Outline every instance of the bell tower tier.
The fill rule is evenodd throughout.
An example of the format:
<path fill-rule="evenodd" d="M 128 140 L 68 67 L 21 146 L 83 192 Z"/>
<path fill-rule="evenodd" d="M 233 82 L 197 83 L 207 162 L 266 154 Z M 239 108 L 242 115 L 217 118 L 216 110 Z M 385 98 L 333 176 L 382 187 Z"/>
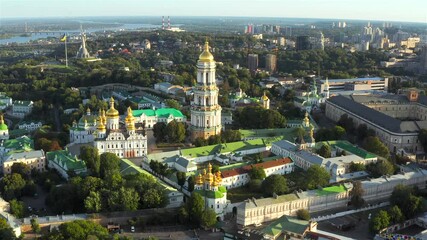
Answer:
<path fill-rule="evenodd" d="M 210 52 L 208 42 L 205 42 L 204 49 L 199 58 L 197 65 L 197 81 L 196 86 L 193 86 L 194 98 L 191 104 L 191 124 L 192 138 L 193 140 L 200 137 L 206 139 L 210 136 L 220 134 L 222 128 L 221 119 L 221 107 L 218 103 L 218 97 L 219 91 L 216 85 L 216 81 L 215 72 L 216 64 L 213 56 Z"/>

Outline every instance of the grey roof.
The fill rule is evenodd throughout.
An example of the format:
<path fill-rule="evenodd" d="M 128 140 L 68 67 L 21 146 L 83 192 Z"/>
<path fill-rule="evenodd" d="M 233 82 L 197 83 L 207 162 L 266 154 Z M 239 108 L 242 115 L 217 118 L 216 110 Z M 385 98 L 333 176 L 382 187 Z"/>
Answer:
<path fill-rule="evenodd" d="M 297 145 L 286 140 L 280 140 L 282 141 L 275 142 L 272 144 L 284 149 L 285 149 L 291 152 L 293 152 L 294 155 L 298 156 L 306 161 L 307 161 L 313 164 L 321 165 L 325 159 L 325 158 L 322 157 L 318 155 L 305 150 L 298 150 Z"/>
<path fill-rule="evenodd" d="M 185 168 L 189 168 L 196 167 L 196 166 L 193 162 L 193 161 L 187 159 L 181 156 L 177 155 L 171 157 L 166 159 L 164 162 L 167 163 L 172 163 L 172 162 L 177 164 Z"/>
<path fill-rule="evenodd" d="M 41 150 L 33 150 L 35 151 L 21 152 L 17 153 L 13 153 L 9 156 L 6 158 L 4 162 L 15 161 L 13 160 L 22 159 L 39 158 L 45 157 L 44 156 L 44 152 Z"/>
<path fill-rule="evenodd" d="M 347 97 L 340 95 L 329 98 L 328 101 L 345 109 L 348 111 L 353 113 L 367 120 L 388 130 L 394 132 L 401 132 L 401 121 L 378 111 L 368 107 Z"/>
<path fill-rule="evenodd" d="M 378 77 L 369 77 L 365 78 L 361 78 L 345 79 L 328 79 L 328 82 L 350 82 L 367 81 L 384 81 L 384 78 Z M 326 79 L 322 79 L 321 82 L 324 83 L 326 82 Z"/>

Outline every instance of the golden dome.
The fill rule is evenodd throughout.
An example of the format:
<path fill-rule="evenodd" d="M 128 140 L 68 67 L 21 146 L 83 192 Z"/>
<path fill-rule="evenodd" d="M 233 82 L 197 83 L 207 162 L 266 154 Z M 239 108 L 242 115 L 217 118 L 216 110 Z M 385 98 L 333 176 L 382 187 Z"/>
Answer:
<path fill-rule="evenodd" d="M 201 175 L 202 174 L 200 174 L 196 176 L 196 185 L 203 185 L 203 179 Z"/>
<path fill-rule="evenodd" d="M 104 131 L 106 128 L 104 124 L 103 123 L 101 115 L 100 117 L 99 115 L 98 120 L 97 129 L 100 131 Z"/>
<path fill-rule="evenodd" d="M 214 180 L 213 178 L 212 186 L 216 187 L 219 186 L 220 183 L 218 181 L 215 175 L 214 176 Z"/>
<path fill-rule="evenodd" d="M 106 116 L 109 117 L 119 117 L 119 114 L 118 109 L 117 111 L 114 107 L 114 99 L 112 96 L 110 99 L 110 109 L 106 112 Z"/>
<path fill-rule="evenodd" d="M 125 122 L 129 122 L 134 121 L 134 118 L 131 107 L 129 106 L 127 109 L 127 115 L 125 119 Z"/>
<path fill-rule="evenodd" d="M 91 111 L 89 107 L 88 107 L 86 111 L 87 115 L 90 115 L 91 113 Z"/>
<path fill-rule="evenodd" d="M 262 98 L 263 101 L 268 101 L 269 99 L 266 95 L 265 91 L 264 94 Z"/>
<path fill-rule="evenodd" d="M 219 171 L 215 173 L 216 179 L 217 181 L 221 183 L 222 181 L 222 179 L 221 172 Z"/>
<path fill-rule="evenodd" d="M 203 52 L 201 53 L 199 57 L 199 61 L 204 62 L 214 62 L 214 58 L 212 54 L 211 54 L 209 50 L 209 45 L 207 40 L 205 43 Z"/>
<path fill-rule="evenodd" d="M 214 175 L 212 173 L 212 166 L 209 162 L 208 167 L 208 169 L 206 175 L 205 173 L 204 178 L 205 182 L 207 182 L 211 184 L 212 184 L 214 179 Z"/>

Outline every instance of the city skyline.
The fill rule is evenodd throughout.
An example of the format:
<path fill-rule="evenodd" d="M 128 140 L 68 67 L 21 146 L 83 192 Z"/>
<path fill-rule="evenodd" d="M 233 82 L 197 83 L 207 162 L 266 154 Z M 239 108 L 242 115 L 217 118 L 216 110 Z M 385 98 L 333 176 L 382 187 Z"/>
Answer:
<path fill-rule="evenodd" d="M 123 6 L 118 8 L 117 4 L 106 4 L 106 1 L 96 0 L 90 1 L 76 0 L 72 1 L 38 0 L 33 1 L 25 0 L 1 0 L 0 5 L 0 18 L 7 18 L 76 17 L 101 16 L 212 16 L 261 17 L 298 18 L 309 18 L 355 20 L 418 22 L 427 23 L 427 2 L 422 0 L 412 0 L 403 5 L 396 0 L 385 0 L 373 1 L 363 0 L 355 2 L 348 0 L 303 0 L 299 1 L 281 0 L 269 0 L 265 1 L 257 0 L 248 1 L 238 0 L 232 1 L 220 0 L 210 5 L 208 1 L 185 0 L 181 1 L 163 0 L 161 4 L 157 2 L 146 1 L 124 0 L 119 3 Z"/>

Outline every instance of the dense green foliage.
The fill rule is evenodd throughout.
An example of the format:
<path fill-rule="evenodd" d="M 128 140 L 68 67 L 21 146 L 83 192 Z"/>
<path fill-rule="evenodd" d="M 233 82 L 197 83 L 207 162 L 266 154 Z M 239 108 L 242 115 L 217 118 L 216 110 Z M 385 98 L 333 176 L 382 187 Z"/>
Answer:
<path fill-rule="evenodd" d="M 330 175 L 326 169 L 317 165 L 312 165 L 311 167 L 307 169 L 306 178 L 304 182 L 305 186 L 303 186 L 307 189 L 314 189 L 318 187 L 323 187 L 329 184 Z"/>
<path fill-rule="evenodd" d="M 262 180 L 266 178 L 266 174 L 264 169 L 261 167 L 257 167 L 253 166 L 249 172 L 249 177 L 250 175 L 251 180 Z"/>
<path fill-rule="evenodd" d="M 392 175 L 395 171 L 395 169 L 394 164 L 387 160 L 379 160 L 375 163 L 371 163 L 367 165 L 366 166 L 366 170 L 374 177 L 380 177 L 386 175 Z"/>
<path fill-rule="evenodd" d="M 262 187 L 263 191 L 266 196 L 273 196 L 273 194 L 281 195 L 282 194 L 287 192 L 288 191 L 288 187 L 286 179 L 283 176 L 274 174 L 269 176 L 262 182 Z"/>
<path fill-rule="evenodd" d="M 403 214 L 405 215 L 406 219 L 409 219 L 414 217 L 418 214 L 420 213 L 424 206 L 424 202 L 422 197 L 418 197 L 414 188 L 412 187 L 401 185 L 397 185 L 393 191 L 390 200 L 391 205 L 395 205 L 400 208 Z"/>
<path fill-rule="evenodd" d="M 331 148 L 330 146 L 326 144 L 322 144 L 322 146 L 317 150 L 317 154 L 318 154 L 323 157 L 326 158 L 330 158 L 331 156 Z"/>
<path fill-rule="evenodd" d="M 75 221 L 64 223 L 59 226 L 57 230 L 53 230 L 52 232 L 45 235 L 40 238 L 42 240 L 47 240 L 66 239 L 70 240 L 93 239 L 97 239 L 101 240 L 110 238 L 107 229 L 103 227 L 99 224 L 91 221 L 79 220 L 75 220 Z"/>
<path fill-rule="evenodd" d="M 276 128 L 282 128 L 286 126 L 286 121 L 285 117 L 281 115 L 278 111 L 275 110 L 265 109 L 261 107 L 254 107 L 250 106 L 248 107 L 240 108 L 235 111 L 233 115 L 233 123 L 236 128 L 247 129 L 253 129 Z M 250 121 L 247 120 L 250 119 Z"/>
<path fill-rule="evenodd" d="M 351 199 L 351 203 L 355 208 L 359 208 L 363 206 L 365 202 L 365 201 L 363 198 L 364 190 L 361 181 L 357 181 L 353 182 L 353 187 L 350 192 Z"/>
<path fill-rule="evenodd" d="M 370 229 L 373 233 L 377 233 L 382 229 L 390 225 L 390 217 L 386 211 L 382 210 L 381 210 L 374 216 L 370 223 Z"/>
<path fill-rule="evenodd" d="M 299 219 L 309 221 L 310 219 L 310 214 L 308 210 L 306 209 L 299 209 L 296 214 L 297 214 L 297 216 Z"/>
<path fill-rule="evenodd" d="M 368 151 L 378 155 L 385 158 L 388 158 L 390 155 L 389 149 L 382 143 L 378 137 L 374 137 L 370 136 L 364 139 L 363 145 L 364 149 Z"/>

